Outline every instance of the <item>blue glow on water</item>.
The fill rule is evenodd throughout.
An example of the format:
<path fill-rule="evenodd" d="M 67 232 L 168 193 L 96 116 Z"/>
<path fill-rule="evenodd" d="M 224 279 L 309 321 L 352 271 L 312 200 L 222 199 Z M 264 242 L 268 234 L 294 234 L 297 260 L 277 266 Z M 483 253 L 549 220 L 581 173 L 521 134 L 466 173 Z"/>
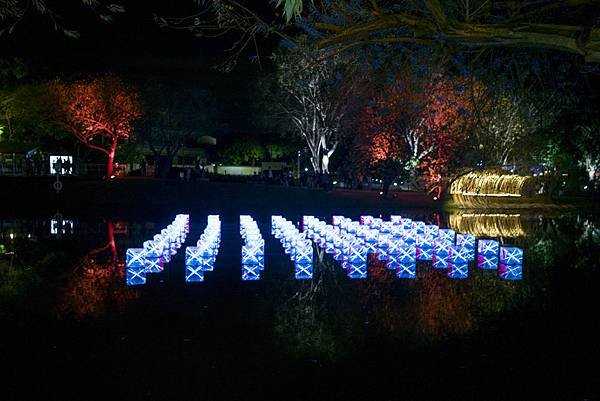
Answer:
<path fill-rule="evenodd" d="M 416 263 L 399 263 L 397 266 L 396 272 L 396 276 L 399 278 L 405 278 L 412 279 L 416 278 Z"/>
<path fill-rule="evenodd" d="M 131 286 L 140 285 L 144 285 L 146 282 L 146 271 L 144 267 L 131 266 L 126 268 L 126 285 Z"/>
<path fill-rule="evenodd" d="M 398 257 L 398 261 L 402 263 L 411 263 L 416 261 L 416 246 L 413 244 L 403 244 L 399 249 Z"/>
<path fill-rule="evenodd" d="M 494 270 L 498 268 L 498 262 L 499 264 L 498 256 L 494 254 L 488 254 L 490 255 L 482 254 L 478 254 L 477 257 L 477 266 L 482 269 L 486 270 L 490 270 L 490 269 Z"/>
<path fill-rule="evenodd" d="M 433 254 L 433 248 L 429 247 L 417 247 L 416 250 L 416 260 L 424 261 L 428 261 L 432 260 Z"/>
<path fill-rule="evenodd" d="M 455 245 L 449 247 L 449 254 L 448 259 L 450 263 L 457 264 L 467 264 L 471 259 L 472 249 L 470 248 Z"/>
<path fill-rule="evenodd" d="M 522 280 L 523 270 L 522 265 L 519 264 L 515 265 L 507 265 L 500 262 L 498 269 L 498 273 L 500 278 L 504 280 Z"/>
<path fill-rule="evenodd" d="M 349 262 L 345 263 L 343 267 L 346 269 L 347 276 L 352 279 L 363 279 L 367 277 L 367 263 L 353 263 Z"/>
<path fill-rule="evenodd" d="M 447 268 L 447 273 L 448 277 L 458 279 L 464 279 L 468 278 L 468 264 L 464 263 L 465 264 L 457 264 L 449 262 Z"/>
<path fill-rule="evenodd" d="M 205 278 L 205 272 L 210 272 L 214 270 L 215 263 L 219 250 L 221 235 L 221 224 L 219 215 L 209 215 L 207 218 L 207 224 L 195 247 L 186 247 L 185 256 L 185 282 L 203 282 Z"/>
<path fill-rule="evenodd" d="M 193 266 L 189 265 L 186 265 L 185 268 L 186 268 L 185 275 L 185 282 L 203 282 L 204 280 L 204 274 L 203 265 L 197 265 Z"/>
<path fill-rule="evenodd" d="M 299 280 L 303 280 L 312 279 L 313 277 L 313 263 L 307 264 L 294 263 L 294 274 L 295 278 Z"/>
<path fill-rule="evenodd" d="M 253 281 L 260 280 L 260 277 L 261 265 L 257 264 L 242 264 L 242 280 L 245 281 Z M 263 266 L 264 268 L 264 263 Z"/>
<path fill-rule="evenodd" d="M 434 269 L 446 269 L 450 278 L 468 278 L 468 264 L 473 260 L 480 269 L 498 269 L 499 278 L 507 280 L 522 280 L 523 252 L 521 248 L 500 245 L 499 241 L 491 239 L 476 239 L 473 235 L 460 233 L 431 224 L 395 215 L 388 221 L 372 216 L 361 216 L 360 223 L 339 215 L 334 215 L 330 225 L 313 216 L 303 216 L 300 231 L 295 224 L 281 216 L 272 216 L 271 232 L 281 243 L 284 250 L 294 265 L 294 277 L 298 279 L 312 279 L 314 275 L 314 243 L 339 262 L 350 278 L 367 278 L 368 253 L 372 253 L 400 278 L 416 278 L 416 261 L 431 261 Z M 126 253 L 127 285 L 140 285 L 146 282 L 146 273 L 158 273 L 162 271 L 185 241 L 189 228 L 189 215 L 178 215 L 172 223 L 148 240 L 143 242 L 143 248 L 129 248 Z M 205 272 L 214 270 L 216 257 L 219 252 L 221 223 L 218 215 L 210 215 L 208 223 L 196 246 L 186 247 L 185 254 L 186 282 L 203 281 Z M 265 242 L 255 221 L 248 215 L 240 215 L 240 233 L 244 241 L 241 250 L 242 281 L 259 280 L 265 265 Z M 475 244 L 478 252 L 475 259 Z"/>
<path fill-rule="evenodd" d="M 447 269 L 448 265 L 448 256 L 446 255 L 440 255 L 434 254 L 432 257 L 432 267 L 436 268 L 437 269 Z"/>

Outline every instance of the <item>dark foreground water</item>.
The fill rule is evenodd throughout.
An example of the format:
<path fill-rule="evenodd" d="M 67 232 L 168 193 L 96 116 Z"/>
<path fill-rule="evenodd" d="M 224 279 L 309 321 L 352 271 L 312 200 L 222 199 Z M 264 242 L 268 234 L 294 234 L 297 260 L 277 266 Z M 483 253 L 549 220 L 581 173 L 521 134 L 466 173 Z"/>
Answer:
<path fill-rule="evenodd" d="M 600 398 L 599 289 L 600 226 L 598 216 L 572 215 L 546 217 L 522 212 L 404 215 L 524 248 L 523 280 L 510 282 L 499 278 L 497 272 L 470 266 L 468 279 L 453 279 L 429 262 L 418 263 L 416 279 L 400 279 L 382 263 L 371 261 L 367 278 L 351 280 L 328 254 L 316 260 L 313 280 L 294 280 L 294 267 L 278 242 L 270 234 L 270 216 L 255 216 L 266 242 L 265 269 L 259 281 L 241 281 L 239 216 L 223 216 L 221 249 L 213 272 L 206 272 L 203 283 L 184 283 L 183 247 L 161 274 L 149 274 L 145 286 L 125 286 L 125 248 L 138 247 L 172 220 L 175 214 L 147 220 L 81 220 L 74 216 L 55 216 L 66 224 L 58 227 L 50 219 L 0 219 L 0 400 L 26 399 L 57 400 L 113 399 L 226 400 L 265 399 L 289 400 L 512 399 L 592 400 Z M 206 224 L 206 215 L 192 214 L 187 246 L 195 243 Z M 301 216 L 287 215 L 296 222 Z"/>

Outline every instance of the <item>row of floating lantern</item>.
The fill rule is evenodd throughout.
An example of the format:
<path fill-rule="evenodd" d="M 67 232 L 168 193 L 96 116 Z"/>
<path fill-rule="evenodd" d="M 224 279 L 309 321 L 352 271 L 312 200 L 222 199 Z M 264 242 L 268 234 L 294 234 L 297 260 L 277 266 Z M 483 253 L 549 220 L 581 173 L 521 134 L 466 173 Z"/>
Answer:
<path fill-rule="evenodd" d="M 313 275 L 313 247 L 311 242 L 306 236 L 306 232 L 300 232 L 294 224 L 281 216 L 271 216 L 271 232 L 273 236 L 281 241 L 285 253 L 289 255 L 294 264 L 295 279 L 312 279 Z"/>
<path fill-rule="evenodd" d="M 478 244 L 477 263 L 481 269 L 498 269 L 501 278 L 509 280 L 521 280 L 523 253 L 521 248 L 500 246 L 498 241 L 487 239 L 476 240 L 473 235 L 457 233 L 451 229 L 442 229 L 435 225 L 428 225 L 422 222 L 394 215 L 387 221 L 371 216 L 361 216 L 359 223 L 343 216 L 333 216 L 331 225 L 312 216 L 303 216 L 303 229 L 310 238 L 327 253 L 333 254 L 333 258 L 341 262 L 349 277 L 354 278 L 364 278 L 367 274 L 367 257 L 369 253 L 377 254 L 378 259 L 386 262 L 388 268 L 396 271 L 398 278 L 416 278 L 416 261 L 432 261 L 433 267 L 446 269 L 450 278 L 466 278 L 468 274 L 468 264 L 475 259 L 475 245 Z"/>
<path fill-rule="evenodd" d="M 154 235 L 152 240 L 143 241 L 143 248 L 129 248 L 126 252 L 126 285 L 140 285 L 146 283 L 146 273 L 158 273 L 163 271 L 165 264 L 170 262 L 172 258 L 185 241 L 186 236 L 189 232 L 189 215 L 185 214 L 178 214 L 172 222 L 158 234 Z"/>
<path fill-rule="evenodd" d="M 186 247 L 185 258 L 185 282 L 200 282 L 204 281 L 204 271 L 213 271 L 221 240 L 221 223 L 219 215 L 209 215 L 207 220 L 207 225 L 196 244 L 196 246 L 190 246 Z"/>
<path fill-rule="evenodd" d="M 242 246 L 241 263 L 242 261 L 242 281 L 259 280 L 261 271 L 264 270 L 264 250 L 265 242 L 262 236 L 255 220 L 250 215 L 240 215 L 240 234 L 244 242 Z"/>

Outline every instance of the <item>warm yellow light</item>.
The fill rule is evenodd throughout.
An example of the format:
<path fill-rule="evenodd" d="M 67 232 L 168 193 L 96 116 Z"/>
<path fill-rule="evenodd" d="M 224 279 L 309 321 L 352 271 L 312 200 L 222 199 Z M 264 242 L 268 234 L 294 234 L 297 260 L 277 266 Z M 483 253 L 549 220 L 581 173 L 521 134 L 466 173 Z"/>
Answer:
<path fill-rule="evenodd" d="M 458 178 L 451 184 L 449 194 L 454 195 L 488 197 L 521 197 L 526 184 L 532 178 L 508 174 L 501 174 L 493 172 L 471 172 Z"/>
<path fill-rule="evenodd" d="M 512 238 L 516 237 L 525 236 L 525 229 L 520 214 L 482 214 L 467 213 L 463 214 L 449 215 L 449 226 L 458 232 L 472 234 L 476 236 L 491 237 L 508 237 Z"/>

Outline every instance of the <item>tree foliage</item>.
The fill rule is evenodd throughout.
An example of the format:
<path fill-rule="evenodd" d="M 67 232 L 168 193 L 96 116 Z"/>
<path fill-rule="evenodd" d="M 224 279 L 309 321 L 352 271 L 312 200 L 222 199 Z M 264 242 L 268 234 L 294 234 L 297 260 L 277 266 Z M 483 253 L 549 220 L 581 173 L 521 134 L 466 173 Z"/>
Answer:
<path fill-rule="evenodd" d="M 13 33 L 19 24 L 21 22 L 28 17 L 35 16 L 40 16 L 50 23 L 53 29 L 62 33 L 68 37 L 75 38 L 79 38 L 79 32 L 75 29 L 66 26 L 61 15 L 63 11 L 69 11 L 64 9 L 64 2 L 48 0 L 3 0 L 0 4 L 0 36 Z M 102 0 L 78 0 L 79 5 L 93 12 L 102 20 L 106 22 L 111 22 L 115 14 L 123 13 L 125 10 L 122 5 Z M 68 9 L 73 8 L 76 4 L 69 2 Z"/>
<path fill-rule="evenodd" d="M 275 55 L 274 60 L 277 70 L 277 85 L 272 97 L 275 103 L 276 117 L 290 121 L 294 133 L 304 139 L 309 151 L 311 163 L 315 172 L 329 173 L 329 160 L 340 142 L 342 122 L 348 109 L 349 96 L 355 84 L 352 61 L 340 57 L 324 58 L 322 52 L 313 50 L 307 46 L 290 48 Z"/>
<path fill-rule="evenodd" d="M 210 129 L 215 126 L 214 121 L 215 108 L 210 95 L 206 90 L 193 87 L 181 88 L 175 88 L 159 83 L 146 83 L 142 89 L 142 102 L 144 111 L 136 126 L 138 130 L 137 142 L 148 146 L 154 155 L 162 178 L 166 178 L 175 157 L 184 145 L 196 146 L 199 138 L 210 133 Z"/>
<path fill-rule="evenodd" d="M 106 177 L 110 177 L 112 173 L 115 153 L 120 140 L 129 139 L 133 133 L 133 121 L 139 118 L 141 114 L 141 106 L 137 89 L 125 83 L 115 76 L 107 76 L 107 77 L 69 83 L 58 80 L 51 83 L 50 88 L 55 107 L 55 112 L 52 119 L 54 123 L 63 127 L 73 134 L 77 139 L 90 148 L 102 152 L 107 156 Z"/>
<path fill-rule="evenodd" d="M 455 155 L 459 144 L 465 140 L 464 128 L 472 109 L 469 92 L 460 81 L 447 79 L 437 74 L 429 76 L 417 76 L 405 71 L 398 79 L 375 97 L 366 107 L 358 119 L 358 134 L 356 142 L 360 157 L 371 166 L 384 165 L 389 167 L 395 165 L 399 174 L 402 168 L 411 170 L 415 179 L 417 169 L 421 171 L 427 188 L 439 197 L 444 186 L 450 162 Z M 387 180 L 389 186 L 395 177 Z"/>

